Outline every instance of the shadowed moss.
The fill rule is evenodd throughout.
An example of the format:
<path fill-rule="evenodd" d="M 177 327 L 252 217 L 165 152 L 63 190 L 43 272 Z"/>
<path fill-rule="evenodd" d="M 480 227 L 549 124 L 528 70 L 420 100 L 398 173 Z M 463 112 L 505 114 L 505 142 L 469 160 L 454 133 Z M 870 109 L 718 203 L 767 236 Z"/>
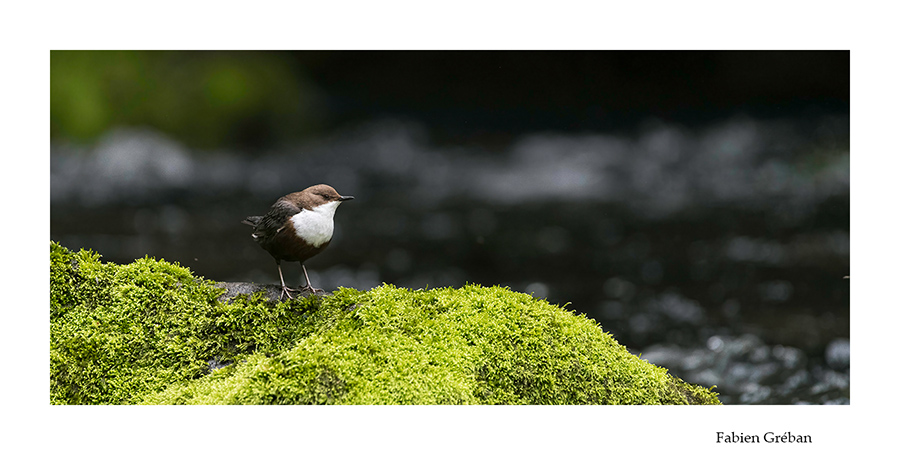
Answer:
<path fill-rule="evenodd" d="M 98 255 L 89 251 L 72 252 L 51 242 L 51 403 L 168 404 L 719 404 L 714 392 L 670 376 L 667 371 L 631 355 L 594 321 L 529 296 L 505 288 L 468 285 L 460 289 L 446 288 L 413 291 L 386 285 L 365 292 L 341 287 L 331 296 L 271 302 L 258 295 L 237 297 L 224 304 L 216 299 L 222 291 L 179 265 L 145 258 L 126 265 L 102 264 Z"/>

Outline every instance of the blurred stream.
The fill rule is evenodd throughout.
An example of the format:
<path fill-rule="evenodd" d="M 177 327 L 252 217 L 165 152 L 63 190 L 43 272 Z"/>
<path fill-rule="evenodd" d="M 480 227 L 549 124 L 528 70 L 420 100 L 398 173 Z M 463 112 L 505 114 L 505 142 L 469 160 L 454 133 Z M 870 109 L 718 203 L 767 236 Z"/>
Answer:
<path fill-rule="evenodd" d="M 123 264 L 145 255 L 177 262 L 208 278 L 219 281 L 278 282 L 273 259 L 250 239 L 244 216 L 263 214 L 277 197 L 317 183 L 329 183 L 342 194 L 356 196 L 337 211 L 335 238 L 327 251 L 306 263 L 314 285 L 330 290 L 340 286 L 368 289 L 385 282 L 412 288 L 496 284 L 535 295 L 593 318 L 631 351 L 689 381 L 716 388 L 725 404 L 849 404 L 849 279 L 850 246 L 849 117 L 825 114 L 814 118 L 760 120 L 741 115 L 699 128 L 649 120 L 630 134 L 533 132 L 503 139 L 438 142 L 422 123 L 388 118 L 349 126 L 317 139 L 252 155 L 230 150 L 196 152 L 151 129 L 120 129 L 109 132 L 93 147 L 54 142 L 51 147 L 51 238 L 72 249 L 91 248 L 110 261 Z M 291 282 L 302 282 L 299 265 L 287 263 L 284 276 Z"/>

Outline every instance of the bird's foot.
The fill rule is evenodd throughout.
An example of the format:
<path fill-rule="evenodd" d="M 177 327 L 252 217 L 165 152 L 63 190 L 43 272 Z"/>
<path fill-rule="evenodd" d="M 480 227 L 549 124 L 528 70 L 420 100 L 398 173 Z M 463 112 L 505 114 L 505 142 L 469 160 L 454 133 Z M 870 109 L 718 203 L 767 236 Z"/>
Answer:
<path fill-rule="evenodd" d="M 311 294 L 315 294 L 324 292 L 324 289 L 315 288 L 308 285 L 303 287 L 297 288 L 291 288 L 287 286 L 283 286 L 282 289 L 281 299 L 283 300 L 285 295 L 290 299 L 294 298 L 290 292 L 310 292 Z"/>
<path fill-rule="evenodd" d="M 293 298 L 289 291 L 297 291 L 296 289 L 292 289 L 286 286 L 283 286 L 281 295 L 280 299 L 283 300 L 286 294 L 289 300 Z"/>
<path fill-rule="evenodd" d="M 315 294 L 324 292 L 324 290 L 323 289 L 315 288 L 309 285 L 300 288 L 295 290 L 301 292 L 305 291 L 309 291 L 310 293 Z"/>

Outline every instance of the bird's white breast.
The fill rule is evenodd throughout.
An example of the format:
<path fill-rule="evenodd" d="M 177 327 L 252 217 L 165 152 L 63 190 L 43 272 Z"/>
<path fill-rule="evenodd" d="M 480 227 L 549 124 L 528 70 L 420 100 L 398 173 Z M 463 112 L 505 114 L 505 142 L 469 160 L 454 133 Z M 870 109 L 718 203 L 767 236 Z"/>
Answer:
<path fill-rule="evenodd" d="M 303 210 L 291 217 L 292 224 L 297 235 L 313 246 L 318 247 L 331 239 L 333 234 L 333 217 L 336 209 L 341 201 L 332 201 L 316 207 L 311 210 Z"/>

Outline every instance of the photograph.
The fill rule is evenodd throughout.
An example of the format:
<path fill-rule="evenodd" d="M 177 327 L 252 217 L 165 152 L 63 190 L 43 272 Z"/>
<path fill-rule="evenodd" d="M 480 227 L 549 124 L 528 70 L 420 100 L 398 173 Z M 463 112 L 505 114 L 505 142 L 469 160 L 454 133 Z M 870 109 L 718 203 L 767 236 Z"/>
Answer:
<path fill-rule="evenodd" d="M 850 405 L 850 50 L 790 50 L 50 50 L 49 230 L 50 235 L 49 404 L 54 405 L 276 405 Z M 733 427 L 706 430 L 713 443 L 815 443 L 813 434 L 790 428 L 751 431 Z"/>

